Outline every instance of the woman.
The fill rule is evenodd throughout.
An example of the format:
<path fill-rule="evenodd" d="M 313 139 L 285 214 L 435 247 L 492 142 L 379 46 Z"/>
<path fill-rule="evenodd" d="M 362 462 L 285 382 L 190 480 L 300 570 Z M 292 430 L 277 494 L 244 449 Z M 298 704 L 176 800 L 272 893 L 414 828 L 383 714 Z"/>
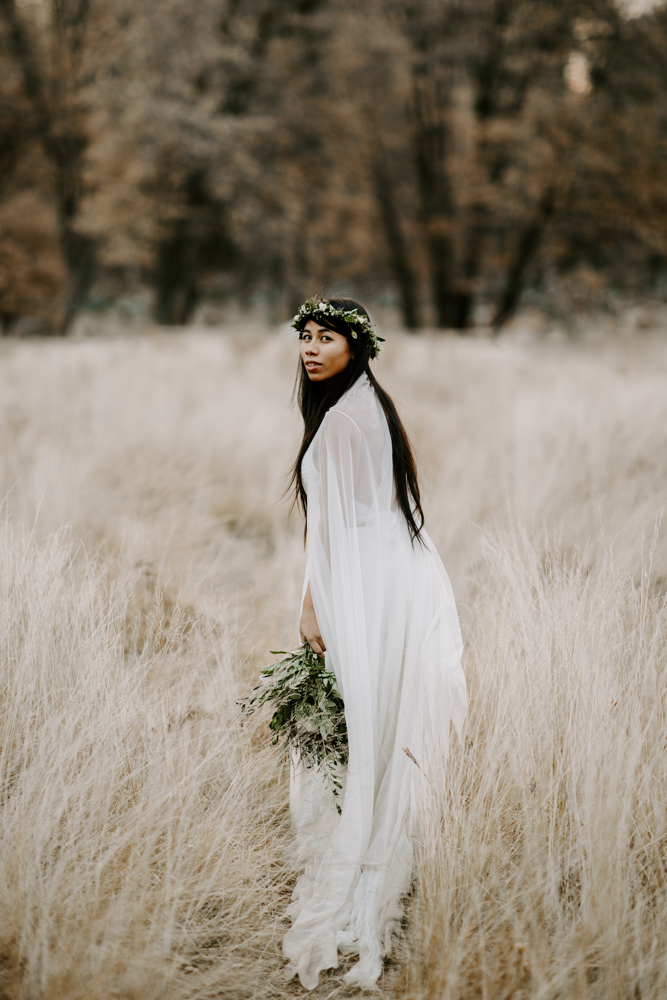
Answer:
<path fill-rule="evenodd" d="M 424 529 L 416 469 L 408 439 L 391 399 L 372 375 L 368 362 L 379 354 L 379 341 L 364 307 L 349 299 L 307 300 L 292 323 L 300 334 L 299 402 L 305 425 L 303 441 L 294 467 L 292 483 L 307 520 L 307 566 L 300 630 L 336 677 L 345 705 L 349 752 L 340 817 L 328 787 L 315 772 L 296 766 L 292 777 L 291 804 L 298 854 L 307 865 L 298 881 L 288 912 L 293 922 L 284 939 L 287 979 L 297 975 L 305 989 L 316 988 L 321 970 L 338 966 L 338 952 L 360 956 L 345 978 L 348 984 L 371 989 L 378 977 L 402 912 L 401 899 L 410 887 L 420 787 L 431 767 L 442 766 L 452 719 L 460 733 L 466 709 L 466 687 L 460 664 L 461 638 L 452 591 L 443 566 Z"/>

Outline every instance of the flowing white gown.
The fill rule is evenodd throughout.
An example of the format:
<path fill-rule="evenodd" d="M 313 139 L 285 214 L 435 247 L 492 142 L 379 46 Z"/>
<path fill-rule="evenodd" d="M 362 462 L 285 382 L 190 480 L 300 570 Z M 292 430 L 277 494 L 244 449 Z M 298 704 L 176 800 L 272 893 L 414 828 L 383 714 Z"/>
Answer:
<path fill-rule="evenodd" d="M 451 586 L 441 561 L 426 533 L 423 545 L 413 542 L 395 497 L 390 436 L 386 418 L 367 376 L 362 375 L 327 413 L 303 461 L 302 470 L 308 497 L 306 587 L 309 582 L 314 608 L 326 649 L 326 664 L 335 674 L 344 701 L 349 743 L 349 759 L 339 817 L 332 794 L 315 771 L 294 767 L 290 795 L 297 855 L 306 867 L 295 888 L 288 911 L 293 923 L 283 942 L 287 979 L 297 975 L 305 989 L 316 988 L 320 971 L 338 966 L 338 951 L 360 956 L 345 978 L 348 984 L 370 989 L 377 980 L 402 913 L 402 898 L 410 887 L 421 783 L 432 768 L 442 768 L 447 750 L 451 719 L 460 733 L 467 706 L 466 686 L 461 666 L 461 635 Z"/>

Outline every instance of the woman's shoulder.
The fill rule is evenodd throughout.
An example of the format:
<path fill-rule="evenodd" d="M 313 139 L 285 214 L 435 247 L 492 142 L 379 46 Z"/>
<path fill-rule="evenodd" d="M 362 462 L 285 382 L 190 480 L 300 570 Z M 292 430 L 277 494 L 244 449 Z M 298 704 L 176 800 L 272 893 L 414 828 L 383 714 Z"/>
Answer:
<path fill-rule="evenodd" d="M 359 439 L 362 435 L 363 421 L 359 421 L 359 414 L 351 413 L 349 407 L 341 407 L 337 404 L 328 410 L 323 419 L 320 430 L 323 440 L 328 441 L 347 439 Z"/>
<path fill-rule="evenodd" d="M 384 422 L 384 414 L 375 392 L 366 375 L 362 375 L 326 414 L 322 423 L 327 427 L 333 430 L 354 435 L 355 431 L 363 436 L 380 429 Z"/>
<path fill-rule="evenodd" d="M 379 405 L 375 392 L 366 374 L 363 374 L 340 398 L 334 406 L 326 414 L 336 420 L 335 414 L 340 413 L 344 414 L 355 422 L 363 422 L 376 411 Z"/>

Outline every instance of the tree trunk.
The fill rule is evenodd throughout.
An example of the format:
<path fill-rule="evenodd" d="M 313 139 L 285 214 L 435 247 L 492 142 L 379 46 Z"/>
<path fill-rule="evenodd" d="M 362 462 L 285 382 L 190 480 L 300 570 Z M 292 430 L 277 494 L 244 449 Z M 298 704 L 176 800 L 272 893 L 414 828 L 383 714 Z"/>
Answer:
<path fill-rule="evenodd" d="M 163 243 L 159 248 L 156 275 L 156 292 L 155 315 L 157 322 L 164 325 L 186 325 L 190 319 L 199 298 L 193 264 L 193 246 L 185 227 L 180 227 L 171 240 Z"/>
<path fill-rule="evenodd" d="M 441 328 L 462 330 L 468 326 L 472 310 L 472 295 L 468 292 L 457 290 L 453 287 L 452 276 L 455 265 L 451 242 L 448 237 L 435 235 L 429 239 L 428 245 L 431 267 L 431 276 L 437 326 Z"/>
<path fill-rule="evenodd" d="M 392 268 L 399 292 L 402 318 L 404 327 L 411 330 L 419 327 L 419 311 L 416 275 L 409 261 L 409 256 L 395 201 L 393 186 L 389 177 L 381 165 L 377 164 L 375 168 L 375 191 L 386 236 Z"/>
<path fill-rule="evenodd" d="M 444 94 L 448 89 L 441 79 L 426 80 L 426 72 L 422 70 L 421 81 L 414 79 L 415 156 L 421 207 L 421 216 L 430 266 L 432 292 L 437 326 L 443 328 L 466 329 L 472 310 L 472 294 L 455 286 L 456 267 L 454 246 L 450 231 L 456 212 L 451 180 L 447 173 L 448 141 Z M 429 86 L 433 93 L 430 101 L 425 92 Z"/>
<path fill-rule="evenodd" d="M 542 237 L 545 227 L 555 210 L 555 186 L 551 185 L 547 188 L 540 201 L 536 215 L 521 236 L 514 260 L 509 269 L 505 286 L 492 324 L 496 335 L 515 312 L 525 285 L 528 270 Z"/>
<path fill-rule="evenodd" d="M 95 269 L 95 250 L 94 241 L 76 232 L 75 223 L 81 197 L 82 158 L 84 143 L 70 136 L 64 136 L 51 140 L 53 162 L 56 168 L 56 184 L 60 241 L 67 271 L 68 285 L 64 314 L 58 332 L 62 335 L 67 333 L 76 314 L 85 301 L 93 281 Z"/>

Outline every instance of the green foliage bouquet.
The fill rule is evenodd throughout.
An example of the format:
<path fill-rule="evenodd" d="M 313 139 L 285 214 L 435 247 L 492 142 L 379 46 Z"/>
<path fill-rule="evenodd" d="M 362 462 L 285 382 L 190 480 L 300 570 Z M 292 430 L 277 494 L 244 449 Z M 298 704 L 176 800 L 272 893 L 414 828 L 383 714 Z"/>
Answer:
<path fill-rule="evenodd" d="M 335 797 L 340 793 L 339 767 L 348 765 L 348 742 L 343 700 L 336 686 L 336 679 L 314 652 L 308 642 L 291 652 L 270 651 L 283 659 L 262 669 L 260 684 L 253 688 L 254 695 L 241 705 L 242 713 L 249 715 L 269 701 L 274 706 L 274 713 L 269 724 L 275 735 L 272 742 L 275 746 L 284 737 L 286 754 L 293 755 L 307 767 L 315 768 L 329 784 Z M 336 808 L 341 812 L 337 801 Z"/>

